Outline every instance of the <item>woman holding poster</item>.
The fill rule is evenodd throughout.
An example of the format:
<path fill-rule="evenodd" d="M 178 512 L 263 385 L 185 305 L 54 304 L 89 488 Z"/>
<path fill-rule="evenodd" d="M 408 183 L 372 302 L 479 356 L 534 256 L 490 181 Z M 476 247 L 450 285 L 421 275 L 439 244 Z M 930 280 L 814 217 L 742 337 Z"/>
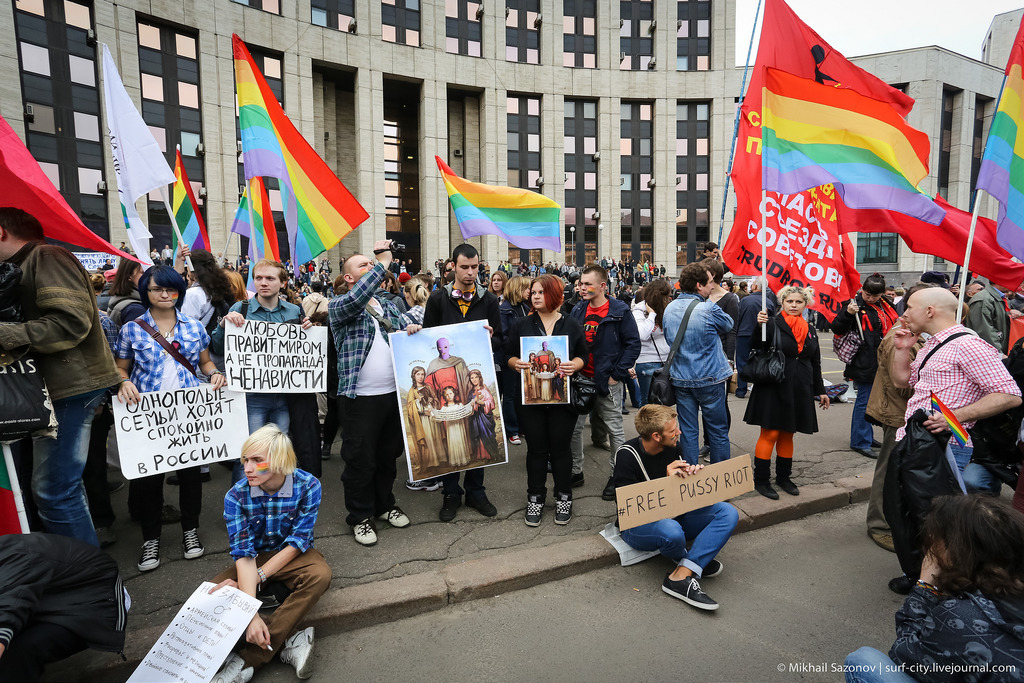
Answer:
<path fill-rule="evenodd" d="M 551 463 L 556 501 L 555 524 L 567 524 L 572 517 L 571 462 L 570 440 L 578 417 L 567 405 L 526 405 L 521 391 L 516 409 L 523 432 L 527 439 L 527 491 L 528 497 L 524 521 L 529 526 L 539 526 L 546 498 L 547 464 Z M 531 283 L 530 296 L 533 312 L 512 329 L 506 340 L 507 367 L 521 373 L 530 369 L 530 361 L 521 358 L 521 341 L 523 337 L 567 336 L 571 359 L 552 368 L 560 378 L 568 378 L 583 367 L 587 351 L 582 324 L 559 311 L 564 297 L 561 279 L 553 275 L 543 274 Z"/>
<path fill-rule="evenodd" d="M 179 312 L 186 294 L 186 285 L 181 276 L 170 266 L 154 266 L 145 271 L 137 286 L 146 312 L 121 328 L 115 352 L 117 367 L 123 378 L 117 396 L 121 402 L 136 403 L 142 393 L 171 390 L 198 386 L 197 369 L 210 377 L 215 390 L 225 385 L 225 377 L 209 357 L 209 336 L 200 322 Z M 138 569 L 143 572 L 155 569 L 160 565 L 160 538 L 164 477 L 163 473 L 131 480 L 131 497 L 138 501 L 137 513 L 144 541 Z M 199 466 L 178 470 L 184 559 L 196 559 L 206 552 L 197 534 L 202 498 L 202 484 Z"/>

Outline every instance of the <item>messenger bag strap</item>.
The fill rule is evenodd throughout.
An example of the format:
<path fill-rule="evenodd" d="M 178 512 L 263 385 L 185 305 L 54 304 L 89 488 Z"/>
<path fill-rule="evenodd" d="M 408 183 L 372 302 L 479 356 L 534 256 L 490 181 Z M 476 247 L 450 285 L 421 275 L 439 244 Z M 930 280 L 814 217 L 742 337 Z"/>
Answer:
<path fill-rule="evenodd" d="M 189 371 L 193 376 L 197 376 L 195 369 L 191 363 L 170 343 L 164 337 L 161 333 L 146 322 L 139 318 L 133 320 L 167 351 L 175 360 Z"/>
<path fill-rule="evenodd" d="M 647 472 L 637 451 L 631 446 L 627 444 L 623 444 L 619 449 L 625 449 L 631 452 L 634 456 L 644 475 L 646 480 L 650 482 L 650 478 Z"/>
<path fill-rule="evenodd" d="M 918 375 L 918 380 L 920 382 L 921 372 L 928 361 L 943 345 L 959 337 L 966 336 L 970 334 L 969 332 L 959 332 L 948 337 L 944 340 L 938 343 L 925 357 L 919 366 Z"/>
<path fill-rule="evenodd" d="M 677 331 L 668 357 L 665 363 L 667 366 L 671 364 L 678 350 L 686 330 L 690 316 L 699 302 L 696 300 L 692 300 L 690 305 L 687 309 L 680 325 Z"/>

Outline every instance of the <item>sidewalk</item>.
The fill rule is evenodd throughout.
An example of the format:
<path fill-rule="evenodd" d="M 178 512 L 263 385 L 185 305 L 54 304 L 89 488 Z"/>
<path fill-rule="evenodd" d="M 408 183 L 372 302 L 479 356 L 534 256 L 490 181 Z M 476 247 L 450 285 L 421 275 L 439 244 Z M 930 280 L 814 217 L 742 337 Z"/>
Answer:
<path fill-rule="evenodd" d="M 401 469 L 394 493 L 413 523 L 406 529 L 379 528 L 379 544 L 366 548 L 356 544 L 345 521 L 340 480 L 342 466 L 336 442 L 332 459 L 324 463 L 322 504 L 316 530 L 317 546 L 333 569 L 332 586 L 309 618 L 320 632 L 339 632 L 403 618 L 456 603 L 512 591 L 617 563 L 619 557 L 598 533 L 614 516 L 614 503 L 599 498 L 609 475 L 608 452 L 590 445 L 589 430 L 584 431 L 586 485 L 574 490 L 574 517 L 567 526 L 554 525 L 550 498 L 541 527 L 529 528 L 522 521 L 526 497 L 525 446 L 509 446 L 510 464 L 488 468 L 485 482 L 490 500 L 498 507 L 498 517 L 490 519 L 463 505 L 453 523 L 440 523 L 437 518 L 442 493 L 407 491 Z M 127 520 L 127 487 L 113 495 L 119 540 L 108 552 L 117 560 L 132 600 L 124 663 L 116 654 L 85 652 L 48 670 L 49 680 L 125 680 L 153 644 L 195 586 L 229 566 L 226 531 L 221 517 L 223 493 L 229 485 L 229 470 L 214 465 L 212 482 L 204 485 L 204 507 L 200 530 L 207 552 L 202 559 L 183 561 L 179 525 L 164 526 L 160 568 L 142 575 L 135 569 L 142 540 L 137 526 Z M 801 495 L 772 501 L 751 492 L 732 501 L 741 512 L 737 534 L 866 500 L 875 463 L 847 449 L 851 404 L 840 404 L 819 415 L 819 433 L 796 436 L 793 479 L 801 488 Z M 752 453 L 759 429 L 741 422 L 746 401 L 730 397 L 732 457 Z M 635 408 L 624 418 L 627 438 L 635 437 Z M 166 502 L 176 504 L 176 487 L 165 486 Z"/>

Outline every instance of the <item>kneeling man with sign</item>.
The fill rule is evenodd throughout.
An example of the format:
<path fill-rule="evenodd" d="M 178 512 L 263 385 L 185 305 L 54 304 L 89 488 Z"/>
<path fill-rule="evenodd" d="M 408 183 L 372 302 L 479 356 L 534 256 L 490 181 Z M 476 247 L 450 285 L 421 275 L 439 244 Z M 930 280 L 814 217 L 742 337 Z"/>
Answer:
<path fill-rule="evenodd" d="M 679 442 L 680 432 L 675 411 L 672 407 L 649 404 L 639 410 L 635 422 L 639 437 L 626 442 L 616 453 L 614 475 L 618 512 L 618 522 L 623 540 L 638 551 L 658 551 L 679 566 L 664 579 L 662 591 L 699 609 L 716 611 L 720 605 L 702 590 L 698 579 L 719 575 L 724 567 L 715 557 L 727 542 L 738 522 L 738 512 L 731 504 L 723 502 L 700 503 L 694 510 L 694 503 L 704 497 L 722 500 L 752 488 L 747 458 L 745 466 L 731 465 L 726 461 L 713 465 L 704 473 L 704 465 L 689 465 L 684 459 Z M 673 515 L 681 507 L 690 507 L 689 511 Z M 638 525 L 638 520 L 654 519 Z M 693 541 L 688 551 L 687 538 Z"/>
<path fill-rule="evenodd" d="M 273 614 L 265 618 L 257 612 L 247 628 L 244 647 L 237 653 L 231 653 L 212 683 L 245 683 L 251 679 L 255 670 L 267 663 L 279 652 L 282 662 L 294 666 L 300 679 L 309 678 L 312 672 L 313 628 L 294 630 L 330 585 L 332 574 L 322 554 L 313 547 L 313 532 L 321 499 L 321 485 L 314 476 L 296 467 L 296 456 L 288 436 L 275 425 L 269 424 L 252 433 L 242 446 L 241 461 L 245 476 L 225 494 L 224 516 L 229 534 L 229 551 L 236 565 L 211 580 L 217 584 L 210 593 L 229 585 L 255 597 L 257 588 L 269 579 L 282 583 L 290 592 Z"/>

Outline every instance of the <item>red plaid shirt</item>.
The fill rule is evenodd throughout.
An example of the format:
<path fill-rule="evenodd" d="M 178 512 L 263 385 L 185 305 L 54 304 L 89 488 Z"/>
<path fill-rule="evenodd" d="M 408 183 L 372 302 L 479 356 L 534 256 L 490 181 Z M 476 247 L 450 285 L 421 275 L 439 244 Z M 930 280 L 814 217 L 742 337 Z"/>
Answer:
<path fill-rule="evenodd" d="M 959 323 L 930 337 L 920 350 L 911 365 L 909 384 L 915 391 L 908 403 L 905 415 L 907 419 L 920 408 L 930 413 L 930 395 L 932 391 L 951 411 L 972 404 L 988 394 L 999 393 L 1021 396 L 1021 392 L 1002 362 L 1000 352 L 990 344 L 971 333 L 957 338 L 939 348 L 930 358 L 922 371 L 919 366 L 939 343 L 956 333 L 969 331 Z M 905 427 L 900 427 L 895 438 L 900 441 L 905 435 Z M 962 422 L 968 430 L 975 422 Z"/>

